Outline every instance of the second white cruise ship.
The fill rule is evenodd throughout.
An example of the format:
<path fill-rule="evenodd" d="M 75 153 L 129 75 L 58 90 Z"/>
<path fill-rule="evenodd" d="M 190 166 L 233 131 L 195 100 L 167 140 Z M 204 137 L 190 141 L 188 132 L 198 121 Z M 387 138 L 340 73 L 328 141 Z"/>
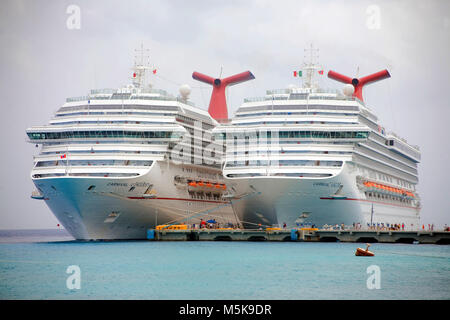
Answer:
<path fill-rule="evenodd" d="M 362 99 L 362 86 L 391 76 L 386 70 L 358 79 L 344 76 L 332 71 L 327 74 L 330 78 L 346 83 L 343 92 L 320 89 L 314 76 L 324 72 L 312 60 L 303 67 L 303 87 L 267 91 L 267 96 L 246 99 L 229 122 L 224 122 L 213 130 L 217 140 L 222 139 L 226 145 L 226 155 L 223 161 L 223 173 L 234 196 L 233 205 L 236 213 L 245 227 L 250 228 L 260 225 L 285 225 L 289 228 L 311 223 L 319 227 L 326 225 L 345 224 L 377 225 L 404 224 L 409 228 L 419 226 L 420 201 L 416 188 L 418 181 L 417 165 L 420 160 L 419 148 L 410 144 L 395 134 L 386 132 L 379 122 L 377 117 Z"/>

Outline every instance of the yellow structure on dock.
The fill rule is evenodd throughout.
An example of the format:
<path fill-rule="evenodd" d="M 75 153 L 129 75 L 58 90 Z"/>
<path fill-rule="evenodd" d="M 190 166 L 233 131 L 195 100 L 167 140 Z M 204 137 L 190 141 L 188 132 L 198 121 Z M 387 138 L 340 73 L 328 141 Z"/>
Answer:
<path fill-rule="evenodd" d="M 159 225 L 154 228 L 158 231 L 165 230 L 188 230 L 187 225 L 182 224 L 180 225 Z"/>

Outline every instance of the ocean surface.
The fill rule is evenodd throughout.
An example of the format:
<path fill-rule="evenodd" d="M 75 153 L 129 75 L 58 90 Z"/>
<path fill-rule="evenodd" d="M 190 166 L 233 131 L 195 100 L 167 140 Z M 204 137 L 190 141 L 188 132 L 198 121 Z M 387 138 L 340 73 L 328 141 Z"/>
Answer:
<path fill-rule="evenodd" d="M 450 245 L 390 244 L 372 244 L 371 251 L 375 252 L 376 257 L 355 257 L 355 248 L 365 246 L 359 243 L 250 242 L 167 242 L 133 241 L 99 242 L 76 242 L 63 230 L 28 230 L 24 231 L 0 231 L 0 299 L 240 299 L 412 299 L 450 299 Z M 68 289 L 67 280 L 76 274 L 66 272 L 69 266 L 79 266 L 79 289 Z M 376 284 L 375 275 L 379 280 L 379 288 L 368 289 Z M 380 270 L 374 273 L 373 268 Z"/>

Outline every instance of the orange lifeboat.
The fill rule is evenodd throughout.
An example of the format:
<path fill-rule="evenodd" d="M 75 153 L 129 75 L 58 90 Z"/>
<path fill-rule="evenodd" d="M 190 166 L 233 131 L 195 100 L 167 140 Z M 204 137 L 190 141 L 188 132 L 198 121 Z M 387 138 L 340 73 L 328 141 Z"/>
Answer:
<path fill-rule="evenodd" d="M 225 184 L 224 184 L 221 186 L 223 190 L 227 190 L 225 189 L 227 188 Z"/>
<path fill-rule="evenodd" d="M 207 182 L 206 185 L 207 187 L 211 188 L 214 186 L 209 182 Z"/>
<path fill-rule="evenodd" d="M 188 185 L 193 187 L 197 187 L 197 183 L 194 181 L 190 182 L 189 181 Z"/>
<path fill-rule="evenodd" d="M 365 244 L 367 245 L 366 249 L 358 248 L 356 249 L 355 256 L 374 256 L 374 253 L 368 250 L 368 249 L 370 246 L 370 244 Z"/>
<path fill-rule="evenodd" d="M 220 189 L 221 187 L 221 185 L 220 184 L 216 184 L 215 187 L 215 188 Z"/>
<path fill-rule="evenodd" d="M 201 182 L 198 182 L 199 187 L 200 186 L 204 186 L 204 182 L 203 181 L 199 181 Z"/>

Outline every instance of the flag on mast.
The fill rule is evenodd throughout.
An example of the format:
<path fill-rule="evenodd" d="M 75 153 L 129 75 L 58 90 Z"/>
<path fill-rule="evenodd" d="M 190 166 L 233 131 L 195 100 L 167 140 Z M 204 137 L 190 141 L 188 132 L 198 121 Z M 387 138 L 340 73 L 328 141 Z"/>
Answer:
<path fill-rule="evenodd" d="M 302 77 L 302 71 L 294 71 L 293 73 L 295 78 L 296 77 L 299 76 L 297 77 Z"/>

